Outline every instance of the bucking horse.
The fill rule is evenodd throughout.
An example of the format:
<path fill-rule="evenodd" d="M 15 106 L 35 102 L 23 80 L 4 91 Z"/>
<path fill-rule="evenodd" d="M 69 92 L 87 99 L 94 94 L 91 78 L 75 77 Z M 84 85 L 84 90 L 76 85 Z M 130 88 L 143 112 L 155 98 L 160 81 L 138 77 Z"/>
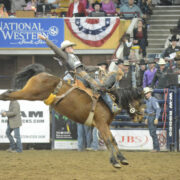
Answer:
<path fill-rule="evenodd" d="M 46 72 L 44 66 L 40 64 L 33 64 L 26 67 L 15 75 L 13 85 L 13 89 L 8 90 L 0 95 L 0 100 L 6 101 L 7 100 L 25 100 L 34 101 L 36 100 L 43 101 L 47 104 L 52 106 L 57 112 L 63 115 L 76 122 L 84 124 L 91 126 L 94 126 L 98 129 L 101 136 L 104 141 L 106 146 L 110 153 L 110 161 L 115 168 L 119 168 L 121 167 L 120 163 L 124 165 L 129 165 L 127 160 L 120 151 L 117 145 L 116 141 L 111 132 L 109 126 L 113 120 L 114 114 L 110 110 L 106 104 L 101 97 L 93 98 L 92 99 L 93 95 L 91 95 L 90 91 L 88 92 L 81 88 L 77 84 L 73 85 L 69 84 L 58 77 Z M 142 96 L 143 94 L 141 90 L 135 89 L 117 89 L 109 92 L 115 96 L 120 109 L 126 109 L 132 118 L 137 120 L 142 120 L 143 116 Z"/>

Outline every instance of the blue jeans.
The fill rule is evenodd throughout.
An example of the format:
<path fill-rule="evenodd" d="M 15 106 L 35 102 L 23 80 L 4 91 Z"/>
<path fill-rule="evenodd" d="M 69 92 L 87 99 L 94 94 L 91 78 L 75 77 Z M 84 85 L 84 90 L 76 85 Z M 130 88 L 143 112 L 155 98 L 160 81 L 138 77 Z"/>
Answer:
<path fill-rule="evenodd" d="M 98 131 L 96 127 L 94 127 L 92 131 L 92 139 L 93 137 L 91 144 L 91 148 L 95 149 L 93 150 L 98 150 L 99 146 L 98 148 L 98 134 L 97 136 Z"/>
<path fill-rule="evenodd" d="M 78 142 L 78 150 L 80 150 L 80 151 L 85 149 L 86 148 L 90 148 L 91 146 L 91 142 L 92 136 L 91 127 L 78 123 L 77 122 L 77 126 Z"/>
<path fill-rule="evenodd" d="M 12 150 L 16 150 L 18 152 L 22 152 L 22 146 L 20 134 L 20 130 L 19 126 L 18 128 L 11 129 L 9 125 L 9 124 L 8 122 L 6 133 L 8 140 L 9 138 L 10 143 L 10 147 Z M 13 130 L 14 132 L 14 136 L 16 139 L 16 144 L 14 140 L 14 139 L 11 134 L 12 132 Z"/>
<path fill-rule="evenodd" d="M 151 138 L 152 136 L 153 144 L 153 148 L 154 150 L 158 150 L 159 151 L 160 150 L 159 143 L 156 132 L 157 127 L 156 129 L 156 125 L 154 125 L 154 121 L 155 117 L 153 116 L 148 116 L 148 126 L 150 134 Z"/>

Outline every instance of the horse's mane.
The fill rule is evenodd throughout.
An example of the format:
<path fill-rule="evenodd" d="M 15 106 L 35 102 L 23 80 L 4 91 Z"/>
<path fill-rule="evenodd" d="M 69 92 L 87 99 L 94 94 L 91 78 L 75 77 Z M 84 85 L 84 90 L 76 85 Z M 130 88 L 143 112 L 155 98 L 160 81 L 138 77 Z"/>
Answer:
<path fill-rule="evenodd" d="M 39 64 L 31 64 L 27 66 L 22 69 L 22 70 L 15 74 L 15 75 L 12 81 L 12 88 L 15 89 L 19 89 L 23 88 L 23 87 L 26 83 L 28 79 L 29 79 L 33 76 L 46 71 L 46 69 L 43 65 Z"/>
<path fill-rule="evenodd" d="M 129 104 L 134 100 L 138 100 L 142 99 L 142 88 L 131 88 L 133 89 L 125 88 L 120 88 L 116 89 L 111 92 L 116 98 L 116 103 L 124 109 L 128 109 L 129 108 Z"/>

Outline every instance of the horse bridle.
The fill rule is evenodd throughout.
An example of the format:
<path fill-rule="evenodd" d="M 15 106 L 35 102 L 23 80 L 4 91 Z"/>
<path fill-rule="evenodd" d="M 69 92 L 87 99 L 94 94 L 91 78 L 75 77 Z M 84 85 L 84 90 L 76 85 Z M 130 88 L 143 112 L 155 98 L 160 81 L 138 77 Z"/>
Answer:
<path fill-rule="evenodd" d="M 143 113 L 136 110 L 136 108 L 131 104 L 129 104 L 129 109 L 130 107 L 129 112 L 129 113 L 133 115 L 133 114 L 142 115 L 143 115 Z"/>

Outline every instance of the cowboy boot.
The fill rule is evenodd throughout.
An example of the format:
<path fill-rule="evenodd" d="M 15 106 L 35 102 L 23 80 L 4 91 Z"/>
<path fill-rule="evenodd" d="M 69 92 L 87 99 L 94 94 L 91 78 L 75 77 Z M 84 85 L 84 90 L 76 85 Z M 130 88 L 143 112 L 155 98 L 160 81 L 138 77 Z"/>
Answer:
<path fill-rule="evenodd" d="M 113 114 L 115 115 L 119 113 L 120 113 L 121 110 L 117 105 L 112 99 L 108 93 L 103 93 L 105 92 L 101 93 L 101 96 L 104 101 L 107 105 Z"/>

